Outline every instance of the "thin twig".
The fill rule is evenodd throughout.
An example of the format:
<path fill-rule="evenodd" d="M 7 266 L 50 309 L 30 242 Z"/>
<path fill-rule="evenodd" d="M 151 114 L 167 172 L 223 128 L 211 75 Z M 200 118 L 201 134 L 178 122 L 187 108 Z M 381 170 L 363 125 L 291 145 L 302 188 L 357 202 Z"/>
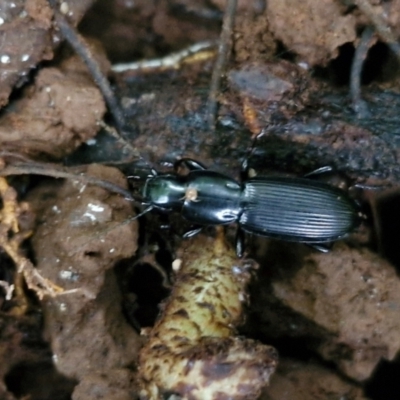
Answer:
<path fill-rule="evenodd" d="M 356 49 L 353 60 L 351 68 L 350 81 L 350 91 L 352 102 L 352 108 L 359 118 L 365 117 L 368 113 L 367 105 L 366 104 L 361 97 L 361 79 L 363 66 L 369 50 L 372 44 L 372 40 L 374 36 L 374 30 L 372 26 L 367 26 L 364 30 L 361 36 L 360 42 Z"/>
<path fill-rule="evenodd" d="M 102 120 L 98 120 L 100 121 L 97 121 L 97 125 L 99 126 L 106 132 L 115 139 L 118 144 L 122 147 L 122 154 L 124 149 L 128 150 L 130 154 L 134 159 L 143 160 L 142 156 L 140 154 L 136 148 L 131 145 L 128 141 L 123 138 L 117 129 L 112 126 L 108 125 L 107 123 Z M 127 159 L 129 160 L 124 160 L 124 162 L 133 160 L 131 159 Z"/>
<path fill-rule="evenodd" d="M 21 175 L 26 175 L 30 174 L 48 176 L 56 178 L 65 178 L 79 181 L 88 184 L 92 184 L 103 188 L 112 192 L 120 194 L 130 200 L 135 200 L 129 190 L 123 188 L 111 182 L 98 178 L 81 173 L 73 172 L 66 167 L 61 167 L 57 165 L 46 163 L 30 162 L 22 163 L 18 162 L 18 163 L 8 165 L 1 169 L 0 170 L 0 176 Z"/>
<path fill-rule="evenodd" d="M 127 124 L 118 101 L 114 93 L 108 80 L 102 72 L 99 64 L 93 55 L 89 47 L 81 35 L 70 24 L 65 17 L 59 10 L 57 0 L 48 0 L 48 1 L 54 12 L 54 17 L 58 28 L 63 37 L 86 64 L 96 84 L 99 88 L 116 123 L 121 140 L 126 148 L 127 148 L 137 156 L 136 151 L 129 142 L 129 138 L 125 136 L 124 129 Z"/>
<path fill-rule="evenodd" d="M 127 219 L 122 222 L 118 222 L 115 224 L 99 231 L 89 239 L 81 246 L 78 247 L 73 250 L 75 251 L 71 251 L 70 254 L 74 254 L 78 253 L 89 243 L 100 238 L 105 236 L 108 233 L 114 230 L 114 229 L 122 227 L 129 224 L 134 221 L 138 219 L 152 210 L 153 208 L 154 207 L 150 206 L 145 208 L 145 209 L 134 216 Z"/>
<path fill-rule="evenodd" d="M 2 207 L 0 211 L 0 245 L 16 265 L 17 271 L 14 282 L 15 293 L 18 305 L 14 311 L 14 314 L 24 314 L 28 308 L 29 302 L 22 285 L 22 275 L 28 288 L 34 290 L 40 300 L 46 295 L 53 296 L 63 292 L 63 289 L 44 277 L 36 270 L 31 261 L 24 256 L 20 248 L 22 243 L 31 235 L 31 231 L 20 231 L 18 219 L 24 209 L 23 203 L 19 204 L 17 200 L 17 192 L 9 185 L 4 177 L 0 177 L 0 196 L 2 200 Z"/>
<path fill-rule="evenodd" d="M 180 68 L 182 64 L 204 60 L 214 56 L 214 49 L 217 43 L 214 41 L 202 41 L 194 44 L 177 52 L 175 52 L 164 57 L 155 59 L 145 60 L 127 63 L 114 64 L 112 67 L 112 71 L 118 73 L 129 71 L 146 70 L 144 71 L 156 69 L 159 70 L 176 69 Z"/>
<path fill-rule="evenodd" d="M 218 49 L 218 53 L 212 75 L 209 97 L 207 107 L 207 117 L 209 128 L 214 131 L 215 127 L 217 110 L 217 98 L 220 86 L 221 79 L 226 63 L 226 61 L 231 50 L 231 37 L 237 5 L 237 0 L 228 0 L 224 16 Z"/>
<path fill-rule="evenodd" d="M 396 57 L 400 60 L 400 45 L 397 41 L 396 38 L 387 22 L 382 15 L 378 14 L 368 0 L 354 0 L 354 4 L 358 7 L 363 14 L 365 14 L 370 21 L 373 25 L 377 33 L 381 38 L 385 42 L 386 42 L 390 49 L 395 53 Z"/>

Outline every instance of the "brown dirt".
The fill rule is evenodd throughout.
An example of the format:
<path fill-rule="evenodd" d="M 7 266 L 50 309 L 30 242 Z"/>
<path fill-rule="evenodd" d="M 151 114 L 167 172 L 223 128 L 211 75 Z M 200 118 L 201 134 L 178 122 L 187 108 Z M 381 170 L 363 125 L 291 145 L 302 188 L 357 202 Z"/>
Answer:
<path fill-rule="evenodd" d="M 318 329 L 312 335 L 319 344 L 317 350 L 323 357 L 336 363 L 343 373 L 356 380 L 362 381 L 368 378 L 382 358 L 393 360 L 399 349 L 397 318 L 399 299 L 399 283 L 396 277 L 396 273 L 392 266 L 380 257 L 366 249 L 353 249 L 341 244 L 336 244 L 331 252 L 326 254 L 311 253 L 301 261 L 302 268 L 291 277 L 285 276 L 284 280 L 272 280 L 272 295 L 285 306 L 317 325 Z M 324 335 L 320 335 L 320 328 L 324 329 Z"/>
<path fill-rule="evenodd" d="M 85 71 L 81 73 L 77 67 L 70 64 L 69 69 L 62 69 L 49 67 L 41 70 L 36 77 L 34 86 L 26 90 L 20 100 L 14 103 L 13 109 L 5 113 L 0 122 L 0 142 L 3 148 L 27 154 L 45 154 L 53 158 L 58 158 L 69 153 L 82 143 L 95 136 L 98 130 L 97 121 L 101 120 L 105 112 L 105 106 L 102 96 Z"/>
<path fill-rule="evenodd" d="M 53 51 L 55 43 L 52 37 L 53 33 L 52 24 L 52 12 L 46 0 L 18 0 L 11 2 L 5 2 L 4 6 L 1 11 L 0 48 L 0 108 L 8 103 L 8 98 L 15 86 L 18 87 L 27 82 L 29 72 L 37 66 L 42 61 L 53 59 Z M 94 0 L 86 0 L 84 1 L 76 0 L 69 2 L 70 15 L 75 22 L 79 20 L 84 12 Z"/>
<path fill-rule="evenodd" d="M 82 397 L 82 391 L 89 390 L 92 381 L 101 378 L 101 385 L 111 388 L 118 392 L 117 388 L 125 378 L 129 380 L 129 371 L 116 372 L 133 364 L 136 358 L 140 340 L 137 334 L 127 323 L 121 311 L 121 296 L 115 274 L 112 269 L 117 262 L 130 257 L 135 253 L 137 238 L 137 223 L 115 227 L 118 222 L 125 221 L 132 213 L 130 204 L 124 199 L 101 188 L 68 182 L 60 187 L 44 186 L 32 193 L 32 207 L 41 220 L 32 240 L 32 245 L 38 260 L 37 268 L 41 275 L 64 289 L 65 293 L 55 298 L 43 300 L 42 307 L 45 323 L 45 336 L 49 342 L 53 353 L 53 359 L 58 371 L 80 382 L 78 394 L 72 396 L 77 399 Z M 92 165 L 86 173 L 124 186 L 124 180 L 119 171 L 110 168 Z"/>
<path fill-rule="evenodd" d="M 354 400 L 362 400 L 366 399 L 360 387 L 353 383 L 346 381 L 328 369 L 317 363 L 313 362 L 304 362 L 288 359 L 281 359 L 277 370 L 271 381 L 270 387 L 266 389 L 259 400 L 315 400 L 338 399 L 342 398 Z"/>

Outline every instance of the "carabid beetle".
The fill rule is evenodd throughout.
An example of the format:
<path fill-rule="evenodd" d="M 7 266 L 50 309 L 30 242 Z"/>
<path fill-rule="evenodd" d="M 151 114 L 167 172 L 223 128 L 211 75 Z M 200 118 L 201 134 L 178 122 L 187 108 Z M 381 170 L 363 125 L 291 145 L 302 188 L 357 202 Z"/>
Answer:
<path fill-rule="evenodd" d="M 168 174 L 159 175 L 154 172 L 147 179 L 141 191 L 143 205 L 147 207 L 140 216 L 155 208 L 180 212 L 185 219 L 198 226 L 227 224 L 235 222 L 239 224 L 239 229 L 253 234 L 315 245 L 334 241 L 351 232 L 358 224 L 360 220 L 359 208 L 355 201 L 349 197 L 345 191 L 321 182 L 303 178 L 273 177 L 254 177 L 241 183 L 223 174 L 205 169 L 201 164 L 191 159 L 182 159 L 177 162 L 190 168 L 188 175 Z M 239 256 L 243 254 L 241 235 L 238 235 L 236 250 Z M 201 228 L 189 232 L 187 236 L 198 232 Z"/>

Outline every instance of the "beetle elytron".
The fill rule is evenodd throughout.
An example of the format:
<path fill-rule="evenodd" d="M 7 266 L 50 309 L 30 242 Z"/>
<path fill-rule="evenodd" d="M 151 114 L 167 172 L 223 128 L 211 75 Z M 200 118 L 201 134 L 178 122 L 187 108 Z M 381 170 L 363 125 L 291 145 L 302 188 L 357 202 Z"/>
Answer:
<path fill-rule="evenodd" d="M 337 240 L 349 233 L 359 224 L 359 206 L 343 190 L 324 183 L 304 178 L 270 177 L 254 177 L 241 183 L 223 174 L 205 169 L 201 164 L 191 159 L 182 159 L 177 162 L 188 166 L 190 170 L 186 176 L 175 174 L 154 174 L 148 177 L 141 191 L 142 203 L 146 208 L 139 216 L 155 208 L 180 212 L 185 219 L 197 226 L 212 225 L 221 225 L 237 222 L 240 230 L 257 235 L 316 245 Z M 239 257 L 243 252 L 241 240 L 238 239 L 236 247 Z M 189 232 L 186 236 L 198 232 L 201 228 Z"/>

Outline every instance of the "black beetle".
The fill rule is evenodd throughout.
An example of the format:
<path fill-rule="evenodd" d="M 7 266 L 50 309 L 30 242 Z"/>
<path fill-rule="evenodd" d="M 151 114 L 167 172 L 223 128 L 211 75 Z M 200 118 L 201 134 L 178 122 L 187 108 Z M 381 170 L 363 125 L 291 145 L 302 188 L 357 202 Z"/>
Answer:
<path fill-rule="evenodd" d="M 191 159 L 182 159 L 177 162 L 190 168 L 188 175 L 168 174 L 159 175 L 154 172 L 147 179 L 141 191 L 143 205 L 148 207 L 139 216 L 155 208 L 180 212 L 185 219 L 198 226 L 227 224 L 237 222 L 239 226 L 238 233 L 242 230 L 253 234 L 315 245 L 334 241 L 351 232 L 360 222 L 360 214 L 358 205 L 345 191 L 322 182 L 304 178 L 270 177 L 257 177 L 248 179 L 241 183 L 223 174 L 205 169 L 202 165 Z M 238 234 L 236 248 L 239 256 L 243 254 L 242 235 Z M 200 231 L 201 227 L 187 233 L 185 236 L 190 236 Z"/>

